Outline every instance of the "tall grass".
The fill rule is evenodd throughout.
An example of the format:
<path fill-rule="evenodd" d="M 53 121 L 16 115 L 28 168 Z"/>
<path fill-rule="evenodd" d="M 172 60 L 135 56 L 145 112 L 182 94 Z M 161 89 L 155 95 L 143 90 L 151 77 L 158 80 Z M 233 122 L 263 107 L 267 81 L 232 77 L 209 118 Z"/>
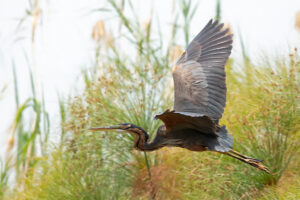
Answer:
<path fill-rule="evenodd" d="M 31 96 L 26 99 L 22 104 L 19 95 L 19 85 L 17 76 L 15 63 L 13 61 L 13 70 L 15 94 L 16 109 L 16 113 L 14 121 L 12 125 L 12 144 L 9 146 L 8 151 L 14 159 L 13 163 L 16 173 L 16 180 L 27 176 L 28 171 L 35 168 L 38 156 L 46 155 L 48 138 L 50 131 L 50 124 L 49 115 L 45 108 L 44 96 L 40 89 L 40 85 L 36 79 L 35 50 L 35 35 L 40 19 L 41 9 L 39 0 L 28 0 L 28 8 L 24 17 L 20 19 L 18 26 L 18 30 L 28 19 L 31 23 L 31 38 L 30 36 L 31 46 L 31 53 L 24 52 L 24 55 L 27 61 L 31 88 Z"/>
<path fill-rule="evenodd" d="M 22 188 L 24 184 L 23 179 L 28 176 L 30 171 L 35 171 L 38 161 L 41 156 L 47 155 L 48 148 L 47 147 L 50 130 L 50 122 L 49 115 L 45 108 L 45 102 L 43 92 L 40 91 L 39 84 L 37 84 L 33 70 L 35 70 L 35 56 L 34 52 L 35 38 L 35 34 L 37 27 L 41 10 L 39 6 L 39 1 L 32 1 L 30 0 L 28 9 L 24 17 L 20 19 L 17 29 L 18 31 L 26 20 L 32 20 L 31 33 L 30 41 L 31 41 L 31 53 L 23 52 L 28 65 L 29 77 L 31 89 L 31 94 L 23 101 L 20 97 L 20 85 L 16 68 L 17 67 L 13 59 L 12 64 L 12 71 L 14 83 L 15 109 L 16 113 L 10 129 L 10 134 L 5 157 L 1 163 L 1 178 L 0 197 L 9 189 L 9 185 L 17 185 L 17 187 Z"/>
<path fill-rule="evenodd" d="M 270 166 L 272 175 L 267 180 L 268 184 L 275 184 L 279 179 L 293 157 L 295 153 L 296 143 L 292 141 L 297 139 L 296 134 L 299 130 L 299 87 L 300 83 L 299 76 L 299 58 L 296 51 L 288 58 L 272 58 L 264 62 L 262 66 L 257 66 L 251 65 L 246 72 L 251 76 L 251 82 L 249 82 L 243 87 L 239 87 L 238 92 L 247 98 L 242 101 L 248 105 L 252 105 L 250 113 L 245 113 L 244 117 L 238 120 L 243 126 L 239 131 L 247 134 L 246 139 L 250 141 L 249 146 L 244 150 L 252 153 L 256 156 L 266 157 L 265 161 Z M 238 104 L 242 102 L 236 102 L 239 98 L 235 98 L 231 103 Z M 254 99 L 250 97 L 254 95 L 258 97 Z M 256 84 L 259 82 L 263 83 L 260 85 Z"/>
<path fill-rule="evenodd" d="M 4 162 L 1 158 L 0 163 L 0 198 L 4 198 L 3 197 L 5 193 L 9 188 L 8 187 L 9 171 L 11 167 L 10 168 L 9 163 L 8 161 L 10 160 L 5 160 Z"/>
<path fill-rule="evenodd" d="M 29 168 L 33 168 L 36 163 L 35 156 L 41 155 L 45 155 L 47 150 L 46 145 L 48 141 L 49 129 L 49 116 L 45 108 L 44 100 L 40 101 L 35 97 L 35 87 L 32 74 L 31 70 L 29 75 L 30 75 L 32 90 L 33 97 L 30 97 L 24 101 L 24 103 L 20 104 L 19 95 L 18 97 L 19 92 L 17 78 L 17 76 L 14 69 L 15 90 L 16 108 L 16 115 L 12 127 L 12 144 L 9 145 L 8 149 L 8 153 L 13 155 L 15 150 L 16 152 L 15 164 L 17 179 L 26 175 Z"/>

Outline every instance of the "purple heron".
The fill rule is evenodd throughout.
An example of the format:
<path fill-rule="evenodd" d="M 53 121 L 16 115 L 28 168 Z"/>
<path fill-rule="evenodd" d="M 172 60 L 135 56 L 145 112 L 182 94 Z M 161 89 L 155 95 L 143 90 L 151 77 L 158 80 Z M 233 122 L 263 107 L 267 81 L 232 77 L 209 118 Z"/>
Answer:
<path fill-rule="evenodd" d="M 270 172 L 267 167 L 263 165 L 261 160 L 248 157 L 232 150 L 233 140 L 225 126 L 219 126 L 219 120 L 223 114 L 226 101 L 226 94 L 227 90 L 225 81 L 226 77 L 224 68 L 232 49 L 232 34 L 228 34 L 229 29 L 223 29 L 224 24 L 221 24 L 217 21 L 210 20 L 200 33 L 193 39 L 186 49 L 178 59 L 173 69 L 174 91 L 174 111 L 168 110 L 155 116 L 156 119 L 160 119 L 164 124 L 158 128 L 155 138 L 150 143 L 148 133 L 140 127 L 129 123 L 124 123 L 112 126 L 92 128 L 88 130 L 92 131 L 109 130 L 115 129 L 125 131 L 136 136 L 134 142 L 134 146 L 137 150 L 144 151 L 152 151 L 166 146 L 171 147 L 178 147 L 185 148 L 192 151 L 215 151 L 232 157 L 268 173 Z"/>

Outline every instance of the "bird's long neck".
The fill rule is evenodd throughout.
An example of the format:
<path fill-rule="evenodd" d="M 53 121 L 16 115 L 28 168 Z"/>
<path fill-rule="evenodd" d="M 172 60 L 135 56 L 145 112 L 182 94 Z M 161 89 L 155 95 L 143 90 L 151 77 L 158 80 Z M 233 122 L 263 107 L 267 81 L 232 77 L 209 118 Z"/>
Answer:
<path fill-rule="evenodd" d="M 159 147 L 153 142 L 148 143 L 149 136 L 147 132 L 143 129 L 139 127 L 137 127 L 131 130 L 131 132 L 135 134 L 134 147 L 139 150 L 142 151 L 152 151 L 157 149 L 161 147 Z"/>

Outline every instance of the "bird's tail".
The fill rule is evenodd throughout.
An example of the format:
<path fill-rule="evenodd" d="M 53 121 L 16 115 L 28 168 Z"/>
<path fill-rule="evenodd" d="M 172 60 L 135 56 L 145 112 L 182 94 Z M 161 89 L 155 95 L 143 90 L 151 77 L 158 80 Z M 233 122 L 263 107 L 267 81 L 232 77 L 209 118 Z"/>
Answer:
<path fill-rule="evenodd" d="M 224 154 L 228 155 L 241 161 L 246 163 L 259 169 L 267 173 L 270 173 L 269 169 L 264 165 L 260 162 L 262 162 L 262 160 L 251 158 L 243 155 L 233 150 L 228 151 L 230 152 L 224 152 Z"/>

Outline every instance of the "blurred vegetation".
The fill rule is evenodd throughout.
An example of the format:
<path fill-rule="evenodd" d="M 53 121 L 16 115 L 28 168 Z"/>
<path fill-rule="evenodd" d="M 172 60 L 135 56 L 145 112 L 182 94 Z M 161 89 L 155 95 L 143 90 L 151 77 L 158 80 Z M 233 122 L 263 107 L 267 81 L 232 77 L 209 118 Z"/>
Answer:
<path fill-rule="evenodd" d="M 33 74 L 30 70 L 32 86 L 32 96 L 22 104 L 18 97 L 19 92 L 16 74 L 14 70 L 16 104 L 17 112 L 13 126 L 9 149 L 10 157 L 0 164 L 0 194 L 5 199 L 145 199 L 299 199 L 300 191 L 300 174 L 297 168 L 300 164 L 298 143 L 300 135 L 300 63 L 299 54 L 296 49 L 288 56 L 263 57 L 260 63 L 252 63 L 241 38 L 243 62 L 239 64 L 231 58 L 226 65 L 228 93 L 226 109 L 221 123 L 226 125 L 235 140 L 234 149 L 255 158 L 264 159 L 264 163 L 270 168 L 272 174 L 266 174 L 252 167 L 221 154 L 209 152 L 199 153 L 177 148 L 164 148 L 158 151 L 149 153 L 139 152 L 133 149 L 133 137 L 127 133 L 111 132 L 88 133 L 87 128 L 96 126 L 129 122 L 142 126 L 152 137 L 161 122 L 152 118 L 157 114 L 173 106 L 173 90 L 171 66 L 190 40 L 189 26 L 197 7 L 191 0 L 183 0 L 176 4 L 174 23 L 169 28 L 170 36 L 168 41 L 163 37 L 160 28 L 153 27 L 155 23 L 152 18 L 145 22 L 140 22 L 135 9 L 131 1 L 123 1 L 119 4 L 110 0 L 108 10 L 119 19 L 119 31 L 113 33 L 106 23 L 100 20 L 93 26 L 92 38 L 95 43 L 95 55 L 94 64 L 82 73 L 85 87 L 83 93 L 65 102 L 59 96 L 59 104 L 61 120 L 61 137 L 56 148 L 49 150 L 49 120 L 42 95 L 36 95 L 36 88 Z M 16 174 L 16 187 L 8 188 L 8 178 L 11 171 Z M 34 32 L 38 14 L 33 14 L 32 41 L 34 47 Z M 221 18 L 221 1 L 217 1 L 217 18 Z M 178 35 L 184 35 L 184 45 L 177 42 Z M 24 117 L 25 110 L 31 110 L 29 119 Z M 36 0 L 32 7 L 41 12 Z"/>

